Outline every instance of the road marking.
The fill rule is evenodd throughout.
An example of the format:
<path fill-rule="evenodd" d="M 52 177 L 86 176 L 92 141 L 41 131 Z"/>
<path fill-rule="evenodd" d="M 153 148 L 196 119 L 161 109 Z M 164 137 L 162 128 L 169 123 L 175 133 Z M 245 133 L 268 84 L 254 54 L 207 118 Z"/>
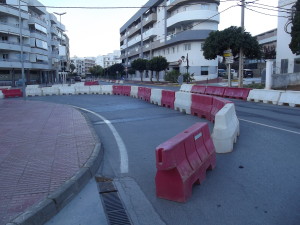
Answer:
<path fill-rule="evenodd" d="M 245 122 L 252 123 L 258 125 L 267 127 L 279 130 L 284 131 L 291 133 L 297 134 L 300 135 L 300 132 L 293 131 L 277 127 L 264 124 L 256 122 L 243 119 L 239 119 L 241 118 L 238 119 Z"/>
<path fill-rule="evenodd" d="M 83 111 L 89 112 L 90 113 L 104 121 L 104 123 L 108 126 L 112 133 L 115 139 L 118 146 L 119 151 L 120 155 L 120 171 L 122 174 L 127 173 L 128 173 L 128 156 L 126 147 L 121 137 L 115 128 L 112 124 L 111 121 L 108 120 L 104 117 L 100 115 L 95 112 L 79 107 L 74 106 L 72 107 L 77 108 Z"/>

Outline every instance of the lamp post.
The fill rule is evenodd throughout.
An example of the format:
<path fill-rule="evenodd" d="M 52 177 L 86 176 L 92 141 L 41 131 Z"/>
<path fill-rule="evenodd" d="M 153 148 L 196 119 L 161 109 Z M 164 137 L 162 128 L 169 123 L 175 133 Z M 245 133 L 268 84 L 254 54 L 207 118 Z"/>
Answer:
<path fill-rule="evenodd" d="M 62 46 L 62 33 L 63 33 L 61 20 L 61 16 L 66 14 L 66 12 L 61 13 L 55 12 L 53 13 L 57 15 L 60 17 L 60 27 L 61 25 L 60 29 L 61 27 L 61 33 L 60 31 L 61 36 L 60 41 L 60 46 Z M 63 69 L 63 63 L 61 58 L 60 63 L 60 68 L 61 72 L 63 72 L 62 67 Z M 64 75 L 65 74 L 62 74 L 63 78 L 63 84 L 65 80 Z M 60 53 L 59 56 L 61 56 Z"/>
<path fill-rule="evenodd" d="M 26 100 L 26 95 L 25 80 L 24 65 L 23 48 L 23 42 L 22 27 L 23 29 L 21 14 L 21 4 L 19 0 L 19 29 L 20 35 L 19 33 L 20 39 L 20 45 L 21 49 L 20 54 L 21 67 L 22 81 L 22 89 L 24 100 Z"/>

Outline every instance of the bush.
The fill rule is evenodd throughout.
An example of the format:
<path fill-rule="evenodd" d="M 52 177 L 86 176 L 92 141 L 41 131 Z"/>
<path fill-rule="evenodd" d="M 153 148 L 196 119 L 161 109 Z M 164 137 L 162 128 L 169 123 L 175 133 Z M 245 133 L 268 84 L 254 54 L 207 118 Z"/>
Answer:
<path fill-rule="evenodd" d="M 183 75 L 183 82 L 189 83 L 190 82 L 194 81 L 194 73 L 190 74 L 191 73 L 186 73 L 184 74 Z"/>
<path fill-rule="evenodd" d="M 180 72 L 176 70 L 173 70 L 171 71 L 167 73 L 166 72 L 165 78 L 164 76 L 165 81 L 170 81 L 168 82 L 176 83 L 178 82 L 178 78 L 180 74 Z"/>

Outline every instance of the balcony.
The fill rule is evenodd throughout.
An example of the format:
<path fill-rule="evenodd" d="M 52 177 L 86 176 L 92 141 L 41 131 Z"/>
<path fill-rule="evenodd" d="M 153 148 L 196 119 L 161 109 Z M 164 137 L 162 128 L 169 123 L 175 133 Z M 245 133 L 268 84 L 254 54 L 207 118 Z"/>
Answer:
<path fill-rule="evenodd" d="M 141 21 L 143 21 L 143 26 L 151 25 L 152 24 L 156 22 L 157 20 L 157 13 L 153 13 L 149 15 Z"/>
<path fill-rule="evenodd" d="M 129 29 L 127 33 L 128 37 L 132 37 L 132 36 L 140 31 L 141 27 L 141 23 L 140 23 L 135 26 Z"/>
<path fill-rule="evenodd" d="M 178 13 L 172 16 L 167 19 L 167 27 L 170 28 L 181 25 L 183 25 L 189 22 L 198 21 L 202 21 L 207 20 L 211 22 L 214 22 L 219 23 L 220 16 L 215 14 L 217 13 L 216 11 L 208 10 L 192 10 L 190 11 L 186 11 Z M 209 20 L 207 19 L 210 18 Z"/>
<path fill-rule="evenodd" d="M 155 32 L 155 28 L 152 28 L 148 30 L 143 33 L 143 39 L 144 41 L 150 38 L 151 37 L 155 37 L 157 32 Z"/>
<path fill-rule="evenodd" d="M 121 46 L 120 47 L 121 51 L 122 50 L 126 49 L 126 44 L 125 44 Z"/>
<path fill-rule="evenodd" d="M 138 35 L 138 36 L 132 39 L 128 42 L 128 47 L 133 45 L 141 41 L 141 35 Z"/>
<path fill-rule="evenodd" d="M 58 31 L 56 27 L 51 26 L 50 31 L 51 33 L 57 36 L 58 36 Z"/>
<path fill-rule="evenodd" d="M 192 4 L 195 3 L 200 3 L 199 0 L 169 0 L 167 3 L 167 11 L 174 10 L 181 6 L 186 5 Z M 216 2 L 214 3 L 220 4 L 220 0 L 211 0 L 211 2 Z"/>
<path fill-rule="evenodd" d="M 17 43 L 5 41 L 0 41 L 0 49 L 2 50 L 15 51 L 19 51 L 17 52 L 21 51 L 21 47 L 20 43 Z M 23 51 L 26 52 L 30 52 L 31 50 L 30 45 L 26 44 L 23 44 Z"/>
<path fill-rule="evenodd" d="M 59 45 L 59 41 L 54 39 L 51 40 L 51 45 L 54 46 L 58 46 Z"/>
<path fill-rule="evenodd" d="M 9 14 L 15 16 L 15 17 L 19 17 L 19 12 L 18 8 L 14 8 L 8 5 L 1 5 L 0 3 L 0 12 L 5 14 Z M 21 11 L 21 18 L 26 19 L 24 20 L 28 20 L 29 18 L 29 14 L 27 12 Z"/>
<path fill-rule="evenodd" d="M 138 48 L 135 48 L 128 52 L 128 57 L 130 57 L 135 56 L 140 54 L 140 49 L 141 51 L 140 47 L 136 47 Z"/>
<path fill-rule="evenodd" d="M 36 17 L 35 16 L 31 16 L 28 21 L 28 24 L 40 24 L 42 26 L 46 27 L 48 26 L 45 19 Z"/>
<path fill-rule="evenodd" d="M 22 67 L 20 60 L 14 59 L 5 59 L 7 60 L 0 59 L 0 62 L 1 68 L 12 68 L 17 69 Z M 27 60 L 25 60 L 24 63 L 24 68 L 26 69 L 31 68 L 31 63 Z"/>
<path fill-rule="evenodd" d="M 20 32 L 19 24 L 2 23 L 0 23 L 0 32 L 12 34 L 17 35 L 19 36 Z M 25 37 L 29 37 L 30 33 L 28 29 L 26 28 L 22 28 L 22 35 Z"/>
<path fill-rule="evenodd" d="M 37 48 L 33 48 L 35 47 L 31 48 L 31 53 L 44 55 L 48 55 L 48 51 L 46 50 L 41 49 Z"/>
<path fill-rule="evenodd" d="M 32 38 L 36 38 L 47 42 L 48 40 L 48 39 L 47 35 L 44 34 L 33 30 L 31 31 L 30 32 L 30 37 Z"/>

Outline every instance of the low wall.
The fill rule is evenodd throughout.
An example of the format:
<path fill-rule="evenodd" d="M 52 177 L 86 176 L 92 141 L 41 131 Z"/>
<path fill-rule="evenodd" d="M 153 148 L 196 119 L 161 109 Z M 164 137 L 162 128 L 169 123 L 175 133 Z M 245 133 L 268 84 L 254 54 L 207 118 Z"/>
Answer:
<path fill-rule="evenodd" d="M 272 77 L 273 81 L 272 88 L 286 88 L 287 86 L 294 85 L 300 85 L 300 73 L 292 73 L 288 74 L 273 74 Z"/>

